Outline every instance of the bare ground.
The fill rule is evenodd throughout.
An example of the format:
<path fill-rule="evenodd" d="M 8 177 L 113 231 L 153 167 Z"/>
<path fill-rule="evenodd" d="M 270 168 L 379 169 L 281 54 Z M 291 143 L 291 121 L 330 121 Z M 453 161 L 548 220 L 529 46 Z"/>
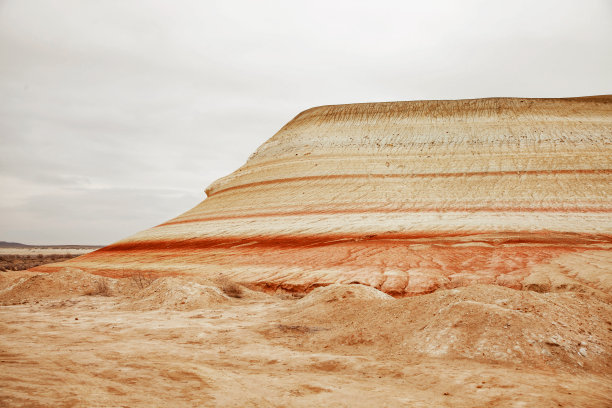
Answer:
<path fill-rule="evenodd" d="M 5 272 L 0 277 L 0 406 L 148 407 L 153 406 L 263 406 L 304 407 L 308 406 L 511 407 L 612 407 L 612 307 L 602 300 L 578 293 L 540 293 L 483 285 L 448 290 L 406 299 L 393 299 L 371 288 L 358 285 L 333 285 L 306 294 L 265 295 L 232 285 L 223 279 L 161 278 L 156 280 L 112 279 L 69 270 L 49 275 L 26 272 Z"/>

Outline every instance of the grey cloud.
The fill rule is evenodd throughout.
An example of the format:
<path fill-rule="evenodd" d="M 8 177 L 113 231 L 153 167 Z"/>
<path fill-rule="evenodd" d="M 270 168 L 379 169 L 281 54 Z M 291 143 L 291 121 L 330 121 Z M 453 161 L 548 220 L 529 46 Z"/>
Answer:
<path fill-rule="evenodd" d="M 324 104 L 417 99 L 447 99 L 494 96 L 564 96 L 609 93 L 612 83 L 612 8 L 608 1 L 435 1 L 421 2 L 391 1 L 251 1 L 147 0 L 88 2 L 77 0 L 6 0 L 0 4 L 0 146 L 0 179 L 5 199 L 0 205 L 0 240 L 46 243 L 70 242 L 107 243 L 172 217 L 201 201 L 205 186 L 241 166 L 251 153 L 301 110 Z"/>
<path fill-rule="evenodd" d="M 161 189 L 100 189 L 60 188 L 43 195 L 33 195 L 17 207 L 11 207 L 1 204 L 0 209 L 3 213 L 10 212 L 11 218 L 3 217 L 0 221 L 0 230 L 19 240 L 39 244 L 53 242 L 57 244 L 102 244 L 112 242 L 141 230 L 152 226 L 151 220 L 156 220 L 155 224 L 159 224 L 192 207 L 199 200 L 198 196 L 190 192 Z"/>

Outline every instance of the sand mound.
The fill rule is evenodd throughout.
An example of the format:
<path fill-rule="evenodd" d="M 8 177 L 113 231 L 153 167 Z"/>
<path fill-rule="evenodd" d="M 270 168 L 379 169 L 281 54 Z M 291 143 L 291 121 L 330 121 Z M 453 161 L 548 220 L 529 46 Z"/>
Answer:
<path fill-rule="evenodd" d="M 13 285 L 18 280 L 41 274 L 40 272 L 24 271 L 9 271 L 0 273 L 0 291 L 2 291 Z"/>
<path fill-rule="evenodd" d="M 24 303 L 31 301 L 43 299 L 64 299 L 86 295 L 111 295 L 116 285 L 116 280 L 87 273 L 75 268 L 67 268 L 53 274 L 25 272 L 5 277 L 0 284 L 0 304 L 6 305 Z"/>
<path fill-rule="evenodd" d="M 333 302 L 321 301 L 306 308 L 295 308 L 285 312 L 276 328 L 263 331 L 269 335 L 282 335 L 283 329 L 299 327 L 304 337 L 296 346 L 320 351 L 334 349 L 356 353 L 377 353 L 384 357 L 395 358 L 401 355 L 419 354 L 444 358 L 468 358 L 479 361 L 526 365 L 539 368 L 552 367 L 570 370 L 585 369 L 612 374 L 612 306 L 590 296 L 577 293 L 541 293 L 521 291 L 490 285 L 477 285 L 469 287 L 438 291 L 432 294 L 385 302 L 372 299 L 338 298 Z"/>
<path fill-rule="evenodd" d="M 383 300 L 391 300 L 394 298 L 389 295 L 374 288 L 365 285 L 357 284 L 334 284 L 317 288 L 312 291 L 306 296 L 297 302 L 296 307 L 301 308 L 313 306 L 322 303 L 330 303 L 342 300 L 351 299 L 372 300 L 376 299 Z"/>
<path fill-rule="evenodd" d="M 116 296 L 115 302 L 133 310 L 152 310 L 156 309 L 189 310 L 204 308 L 230 301 L 233 298 L 256 299 L 268 296 L 267 295 L 250 290 L 220 275 L 214 279 L 196 276 L 169 277 L 157 278 L 141 275 L 119 279 L 115 279 L 91 274 L 75 268 L 66 268 L 59 272 L 49 273 L 40 273 L 28 271 L 18 272 L 9 272 L 0 274 L 0 305 L 18 304 L 47 299 L 69 299 L 85 295 L 92 296 Z"/>
<path fill-rule="evenodd" d="M 129 303 L 128 308 L 140 310 L 149 310 L 162 309 L 181 310 L 185 311 L 190 310 L 201 309 L 229 302 L 231 298 L 224 294 L 220 288 L 213 286 L 205 285 L 179 278 L 171 277 L 166 277 L 157 279 L 147 287 L 139 291 L 134 294 L 135 300 Z"/>

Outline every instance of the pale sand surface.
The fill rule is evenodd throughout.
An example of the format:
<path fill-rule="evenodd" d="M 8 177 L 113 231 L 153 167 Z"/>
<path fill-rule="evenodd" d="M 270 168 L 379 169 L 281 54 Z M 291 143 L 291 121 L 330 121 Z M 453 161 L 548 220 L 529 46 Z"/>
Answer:
<path fill-rule="evenodd" d="M 318 289 L 302 297 L 293 294 L 265 294 L 244 290 L 241 299 L 225 296 L 222 283 L 184 278 L 162 278 L 139 287 L 134 279 L 109 279 L 72 270 L 48 275 L 29 272 L 7 272 L 0 275 L 0 369 L 0 406 L 150 407 L 155 406 L 258 406 L 299 407 L 322 406 L 357 407 L 388 406 L 433 407 L 607 407 L 612 406 L 612 309 L 608 303 L 580 293 L 540 293 L 483 285 L 447 290 L 406 299 L 393 299 L 375 289 L 358 285 L 338 285 Z M 103 281 L 112 297 L 95 295 Z"/>

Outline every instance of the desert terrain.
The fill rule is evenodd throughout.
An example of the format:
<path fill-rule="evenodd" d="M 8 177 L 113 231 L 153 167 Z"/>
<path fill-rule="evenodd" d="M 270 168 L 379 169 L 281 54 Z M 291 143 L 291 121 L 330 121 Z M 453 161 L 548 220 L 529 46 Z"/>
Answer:
<path fill-rule="evenodd" d="M 100 249 L 69 260 L 0 273 L 0 406 L 114 406 L 333 407 L 612 407 L 612 96 L 557 99 L 497 98 L 445 101 L 418 101 L 325 106 L 301 112 L 259 148 L 242 167 L 206 188 L 207 198 L 186 213 Z"/>
<path fill-rule="evenodd" d="M 512 407 L 612 407 L 612 305 L 592 295 L 568 291 L 542 293 L 490 285 L 478 285 L 438 291 L 431 294 L 398 299 L 365 285 L 331 285 L 303 293 L 259 293 L 223 278 L 165 277 L 154 279 L 147 276 L 113 279 L 69 268 L 52 274 L 24 271 L 0 273 L 0 406 L 14 407 L 205 406 L 243 407 L 248 406 L 305 407 L 309 406 Z"/>

